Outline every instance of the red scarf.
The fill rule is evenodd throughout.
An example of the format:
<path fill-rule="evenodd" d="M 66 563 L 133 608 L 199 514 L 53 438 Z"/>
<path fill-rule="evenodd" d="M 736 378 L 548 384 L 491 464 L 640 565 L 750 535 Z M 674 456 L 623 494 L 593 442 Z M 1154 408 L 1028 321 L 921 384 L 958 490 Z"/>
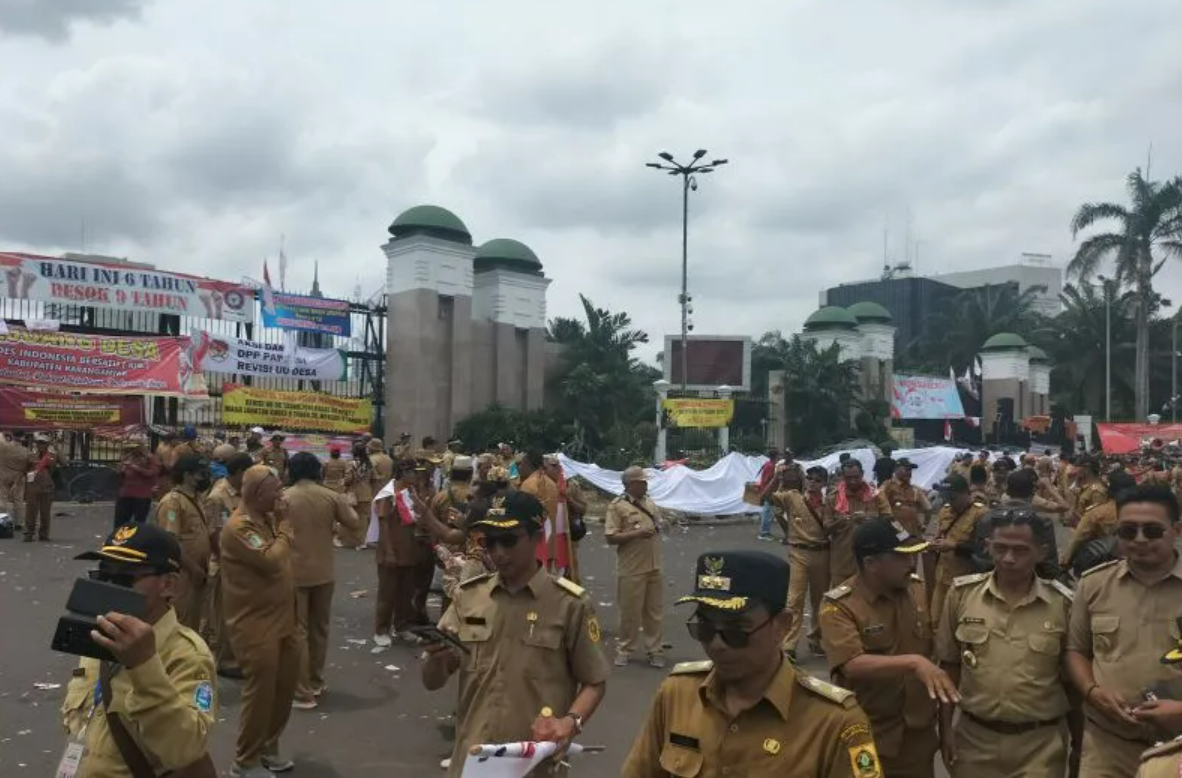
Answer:
<path fill-rule="evenodd" d="M 850 497 L 847 492 L 847 483 L 843 480 L 837 485 L 837 494 L 834 509 L 836 513 L 845 514 L 849 512 L 850 506 L 849 501 Z M 874 490 L 868 482 L 863 481 L 860 494 L 854 495 L 856 499 L 863 503 L 868 502 L 874 498 L 875 494 Z"/>

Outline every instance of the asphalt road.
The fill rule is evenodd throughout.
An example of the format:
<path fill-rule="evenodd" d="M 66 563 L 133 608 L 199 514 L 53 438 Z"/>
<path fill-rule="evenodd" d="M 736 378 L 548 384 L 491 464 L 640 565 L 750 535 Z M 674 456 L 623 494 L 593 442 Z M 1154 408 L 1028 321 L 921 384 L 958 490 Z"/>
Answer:
<path fill-rule="evenodd" d="M 398 646 L 373 654 L 371 618 L 376 581 L 370 552 L 338 550 L 338 572 L 327 674 L 329 689 L 317 710 L 294 711 L 281 746 L 298 763 L 294 775 L 304 778 L 442 775 L 437 762 L 451 752 L 439 729 L 455 703 L 455 684 L 435 693 L 425 692 L 419 682 L 415 650 Z M 76 659 L 48 650 L 52 632 L 74 578 L 84 574 L 88 563 L 72 561 L 72 556 L 98 544 L 109 528 L 110 505 L 67 508 L 71 515 L 56 518 L 54 542 L 47 544 L 0 540 L 0 610 L 4 624 L 0 638 L 0 777 L 50 776 L 65 745 L 57 710 Z M 607 778 L 616 775 L 664 672 L 635 664 L 612 674 L 605 702 L 580 741 L 608 746 L 605 753 L 577 758 L 575 774 Z M 756 542 L 754 524 L 676 528 L 663 546 L 668 605 L 690 585 L 695 557 L 702 551 L 751 547 L 780 552 L 780 544 Z M 594 525 L 580 552 L 587 585 L 604 625 L 606 646 L 617 617 L 613 604 L 613 553 L 602 543 L 601 528 Z M 216 765 L 225 773 L 232 757 L 239 707 L 238 682 L 219 679 L 219 720 L 211 742 Z M 700 647 L 688 637 L 682 624 L 688 616 L 684 608 L 666 607 L 666 641 L 672 643 L 671 662 L 702 659 Z M 825 678 L 824 664 L 802 652 L 804 669 Z"/>

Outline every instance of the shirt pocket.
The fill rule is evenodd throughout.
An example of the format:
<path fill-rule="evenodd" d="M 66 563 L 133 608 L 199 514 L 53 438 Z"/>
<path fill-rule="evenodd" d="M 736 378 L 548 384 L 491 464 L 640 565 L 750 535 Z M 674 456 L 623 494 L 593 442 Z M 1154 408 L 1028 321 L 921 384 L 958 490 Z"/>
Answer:
<path fill-rule="evenodd" d="M 986 624 L 966 623 L 959 623 L 955 630 L 955 637 L 964 649 L 964 654 L 971 654 L 975 659 L 969 660 L 962 655 L 962 668 L 975 669 L 977 657 L 982 657 L 987 654 L 990 632 L 989 628 Z"/>
<path fill-rule="evenodd" d="M 660 754 L 660 766 L 667 774 L 681 778 L 692 778 L 701 774 L 703 763 L 703 756 L 701 752 L 682 746 L 667 743 Z"/>
<path fill-rule="evenodd" d="M 1115 659 L 1119 653 L 1118 631 L 1121 617 L 1113 615 L 1097 615 L 1092 617 L 1091 624 L 1093 651 L 1095 655 L 1107 659 Z"/>
<path fill-rule="evenodd" d="M 494 648 L 490 643 L 492 630 L 489 624 L 476 624 L 462 623 L 457 632 L 457 636 L 462 643 L 469 647 L 471 653 L 465 657 L 471 669 L 486 668 L 492 664 Z"/>
<path fill-rule="evenodd" d="M 525 666 L 525 674 L 535 678 L 554 678 L 556 658 L 565 665 L 565 656 L 563 652 L 563 626 L 558 623 L 538 623 L 523 636 L 522 641 L 525 645 L 528 660 Z"/>
<path fill-rule="evenodd" d="M 1059 631 L 1044 632 L 1032 633 L 1028 638 L 1028 645 L 1033 652 L 1043 655 L 1058 656 L 1061 654 L 1063 645 L 1064 633 Z"/>

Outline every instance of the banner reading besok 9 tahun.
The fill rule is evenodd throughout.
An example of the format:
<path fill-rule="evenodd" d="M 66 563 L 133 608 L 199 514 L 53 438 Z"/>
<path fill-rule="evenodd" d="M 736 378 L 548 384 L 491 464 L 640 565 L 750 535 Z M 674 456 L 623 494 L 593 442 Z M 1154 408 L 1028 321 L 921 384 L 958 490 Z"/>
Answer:
<path fill-rule="evenodd" d="M 368 399 L 345 398 L 314 392 L 270 390 L 227 383 L 222 386 L 223 420 L 227 425 L 262 426 L 269 428 L 359 434 L 369 431 L 373 417 L 372 402 Z"/>
<path fill-rule="evenodd" d="M 0 384 L 12 384 L 30 387 L 45 387 L 67 391 L 110 394 L 140 394 L 200 398 L 209 396 L 202 373 L 194 371 L 188 357 L 189 339 L 181 337 L 129 337 L 36 331 L 11 328 L 8 333 L 0 335 Z"/>
<path fill-rule="evenodd" d="M 115 263 L 84 262 L 12 252 L 0 252 L 0 296 L 10 299 L 26 299 L 58 304 L 87 306 L 124 311 L 141 311 L 249 323 L 254 321 L 254 290 L 241 284 Z"/>

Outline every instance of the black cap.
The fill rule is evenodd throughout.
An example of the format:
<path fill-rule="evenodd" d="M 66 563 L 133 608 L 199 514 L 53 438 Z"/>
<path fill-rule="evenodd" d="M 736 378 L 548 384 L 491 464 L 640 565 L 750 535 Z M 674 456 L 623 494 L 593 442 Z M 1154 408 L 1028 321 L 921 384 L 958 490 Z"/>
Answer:
<path fill-rule="evenodd" d="M 954 474 L 947 478 L 945 491 L 951 494 L 962 493 L 966 494 L 970 492 L 970 487 L 968 482 L 963 475 L 958 474 Z"/>
<path fill-rule="evenodd" d="M 208 461 L 200 455 L 195 453 L 187 453 L 178 457 L 172 468 L 173 473 L 178 475 L 191 472 L 198 472 L 203 469 L 207 469 L 209 465 Z"/>
<path fill-rule="evenodd" d="M 904 554 L 914 554 L 926 550 L 929 544 L 920 537 L 913 536 L 898 522 L 883 518 L 879 518 L 868 521 L 856 528 L 853 537 L 853 546 L 856 559 L 893 552 Z"/>
<path fill-rule="evenodd" d="M 766 552 L 737 550 L 702 554 L 697 560 L 694 593 L 679 599 L 676 604 L 692 602 L 727 611 L 742 611 L 761 603 L 774 613 L 782 611 L 786 604 L 789 579 L 789 567 L 787 561 L 778 556 Z"/>
<path fill-rule="evenodd" d="M 906 458 L 900 458 L 894 461 L 894 465 L 896 469 L 903 467 L 913 470 L 916 468 L 916 464 L 912 463 L 910 459 Z"/>
<path fill-rule="evenodd" d="M 179 571 L 181 566 L 181 550 L 177 537 L 162 528 L 152 524 L 132 524 L 118 527 L 105 541 L 100 550 L 86 552 L 75 557 L 76 560 L 97 561 L 107 561 L 148 567 L 163 571 Z"/>
<path fill-rule="evenodd" d="M 531 522 L 535 528 L 543 524 L 545 509 L 541 502 L 534 496 L 520 491 L 514 491 L 502 497 L 495 497 L 484 516 L 472 522 L 473 527 L 479 526 L 486 532 L 511 531 L 519 527 L 527 527 Z"/>

